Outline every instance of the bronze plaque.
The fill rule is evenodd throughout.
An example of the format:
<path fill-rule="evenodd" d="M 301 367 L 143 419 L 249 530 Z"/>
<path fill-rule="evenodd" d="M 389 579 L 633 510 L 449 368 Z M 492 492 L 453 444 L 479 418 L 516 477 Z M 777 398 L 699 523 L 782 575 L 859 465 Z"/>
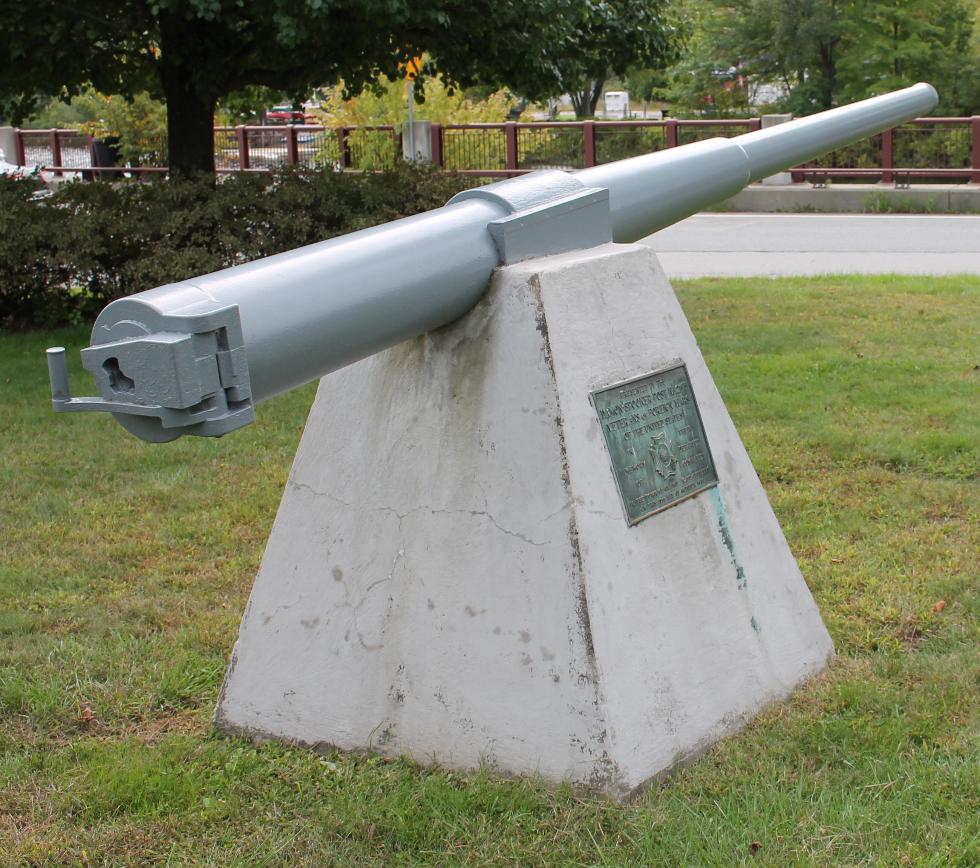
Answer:
<path fill-rule="evenodd" d="M 590 396 L 599 419 L 628 524 L 632 525 L 718 483 L 715 467 L 706 439 L 700 415 L 685 365 L 680 364 L 595 391 Z"/>

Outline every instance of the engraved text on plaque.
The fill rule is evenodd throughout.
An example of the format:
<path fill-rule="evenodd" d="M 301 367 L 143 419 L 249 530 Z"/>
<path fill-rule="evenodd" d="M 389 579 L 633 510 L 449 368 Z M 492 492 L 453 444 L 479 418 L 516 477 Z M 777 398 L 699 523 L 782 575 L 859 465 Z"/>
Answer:
<path fill-rule="evenodd" d="M 681 364 L 592 392 L 591 397 L 603 432 L 628 524 L 633 525 L 647 517 L 716 484 L 717 476 L 685 365 Z"/>

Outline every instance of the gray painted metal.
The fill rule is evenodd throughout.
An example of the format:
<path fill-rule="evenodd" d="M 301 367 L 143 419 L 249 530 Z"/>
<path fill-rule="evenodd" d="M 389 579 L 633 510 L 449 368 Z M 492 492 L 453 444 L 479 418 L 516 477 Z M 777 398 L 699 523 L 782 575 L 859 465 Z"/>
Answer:
<path fill-rule="evenodd" d="M 733 195 L 752 182 L 929 112 L 939 100 L 932 85 L 921 83 L 905 89 L 779 125 L 727 139 L 714 139 L 578 171 L 575 176 L 590 187 L 606 187 L 609 191 L 615 241 L 633 242 Z"/>
<path fill-rule="evenodd" d="M 219 436 L 252 421 L 256 403 L 458 318 L 479 300 L 497 264 L 605 243 L 634 241 L 737 193 L 748 183 L 931 111 L 939 98 L 929 84 L 920 85 L 732 139 L 714 139 L 575 172 L 541 171 L 461 193 L 440 209 L 218 272 L 139 293 L 107 305 L 94 323 L 91 346 L 82 351 L 83 365 L 95 376 L 102 398 L 70 398 L 63 348 L 53 348 L 48 354 L 54 410 L 61 412 L 96 410 L 111 411 L 124 427 L 144 439 L 161 442 L 186 434 Z"/>

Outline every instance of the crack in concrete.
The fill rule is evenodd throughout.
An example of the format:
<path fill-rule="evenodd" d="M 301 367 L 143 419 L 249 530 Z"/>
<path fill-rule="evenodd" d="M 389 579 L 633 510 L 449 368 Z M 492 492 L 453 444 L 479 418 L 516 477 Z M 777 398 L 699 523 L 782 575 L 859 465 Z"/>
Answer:
<path fill-rule="evenodd" d="M 567 511 L 570 507 L 569 501 L 567 502 L 558 509 L 551 513 L 543 517 L 540 521 L 544 523 L 548 521 L 558 515 L 562 513 Z"/>
<path fill-rule="evenodd" d="M 365 589 L 358 603 L 352 603 L 349 587 L 346 580 L 342 578 L 338 581 L 344 589 L 344 601 L 336 605 L 337 610 L 348 609 L 351 613 L 351 624 L 360 644 L 365 650 L 372 651 L 379 650 L 385 646 L 383 642 L 372 644 L 366 642 L 358 621 L 358 613 L 367 601 L 372 591 L 377 587 L 392 581 L 397 564 L 404 555 L 404 549 L 399 549 L 394 558 L 388 575 L 371 582 Z"/>
<path fill-rule="evenodd" d="M 548 545 L 551 540 L 540 541 L 536 541 L 518 532 L 510 530 L 500 525 L 490 511 L 468 511 L 471 516 L 484 516 L 501 532 L 505 534 L 519 539 L 530 545 L 538 547 Z"/>
<path fill-rule="evenodd" d="M 491 513 L 489 509 L 489 499 L 483 486 L 478 480 L 477 483 L 483 496 L 484 504 L 484 511 L 469 511 L 472 516 L 484 516 L 500 531 L 505 534 L 519 539 L 530 545 L 538 547 L 547 545 L 552 541 L 548 540 L 542 542 L 538 542 L 518 532 L 507 529 L 502 526 Z"/>
<path fill-rule="evenodd" d="M 610 334 L 610 339 L 607 345 L 612 348 L 624 372 L 628 370 L 628 365 L 620 350 L 620 342 L 617 338 L 617 331 L 612 319 L 608 313 L 610 306 L 607 299 L 607 291 L 605 287 L 601 290 L 601 298 L 603 303 L 604 319 Z M 616 277 L 621 278 L 621 274 L 617 272 Z"/>
<path fill-rule="evenodd" d="M 299 490 L 306 490 L 315 496 L 324 497 L 351 509 L 356 509 L 355 505 L 344 501 L 334 495 L 327 492 L 321 491 L 306 483 L 291 478 L 287 480 L 287 485 Z"/>
<path fill-rule="evenodd" d="M 440 514 L 452 514 L 486 517 L 495 528 L 505 534 L 520 539 L 530 545 L 538 547 L 550 544 L 551 540 L 537 541 L 518 532 L 509 529 L 500 524 L 489 510 L 437 509 L 428 505 L 420 505 L 403 512 L 399 511 L 393 507 L 368 505 L 360 506 L 348 502 L 328 492 L 318 490 L 307 483 L 290 480 L 289 484 L 295 488 L 308 491 L 315 496 L 324 497 L 352 510 L 385 512 L 393 514 L 399 520 L 399 534 L 401 530 L 401 522 L 413 514 L 420 512 L 428 512 L 433 515 Z M 567 505 L 552 515 L 567 509 Z M 484 507 L 488 506 L 484 495 Z"/>
<path fill-rule="evenodd" d="M 582 504 L 578 504 L 577 508 L 584 513 L 602 518 L 611 521 L 619 521 L 623 520 L 623 515 L 614 515 L 602 510 L 588 508 Z"/>

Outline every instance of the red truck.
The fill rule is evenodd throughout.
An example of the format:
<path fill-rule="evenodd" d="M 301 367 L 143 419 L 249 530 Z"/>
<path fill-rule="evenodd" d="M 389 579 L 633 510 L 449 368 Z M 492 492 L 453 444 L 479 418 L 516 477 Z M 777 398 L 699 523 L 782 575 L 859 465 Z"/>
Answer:
<path fill-rule="evenodd" d="M 296 110 L 290 105 L 278 105 L 266 112 L 266 123 L 271 124 L 303 124 L 312 118 L 301 110 Z"/>

